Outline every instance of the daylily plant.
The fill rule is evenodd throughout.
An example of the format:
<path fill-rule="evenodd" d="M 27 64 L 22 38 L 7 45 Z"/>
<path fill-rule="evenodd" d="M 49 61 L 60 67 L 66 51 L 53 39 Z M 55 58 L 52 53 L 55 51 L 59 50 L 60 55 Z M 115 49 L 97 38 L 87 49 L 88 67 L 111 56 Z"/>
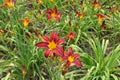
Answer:
<path fill-rule="evenodd" d="M 44 54 L 46 58 L 51 55 L 53 55 L 54 52 L 57 56 L 58 55 L 62 56 L 63 54 L 63 47 L 62 49 L 61 45 L 64 41 L 64 39 L 58 37 L 58 33 L 56 32 L 52 32 L 50 36 L 51 37 L 45 36 L 43 36 L 43 41 L 41 42 L 36 43 L 35 46 L 39 47 L 40 49 L 41 47 L 46 49 Z"/>
<path fill-rule="evenodd" d="M 57 11 L 57 7 L 55 6 L 54 8 L 46 10 L 45 12 L 47 15 L 47 19 L 49 20 L 53 18 L 54 18 L 59 21 L 60 21 L 60 16 L 61 18 L 62 13 Z"/>

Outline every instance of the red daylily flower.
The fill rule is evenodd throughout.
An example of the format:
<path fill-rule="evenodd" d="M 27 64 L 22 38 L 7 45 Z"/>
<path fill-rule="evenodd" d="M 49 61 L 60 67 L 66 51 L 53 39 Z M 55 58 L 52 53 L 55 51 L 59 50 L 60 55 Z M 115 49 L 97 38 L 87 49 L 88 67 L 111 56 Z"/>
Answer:
<path fill-rule="evenodd" d="M 48 20 L 54 18 L 56 18 L 56 20 L 60 21 L 60 18 L 62 14 L 61 12 L 58 12 L 56 7 L 54 7 L 54 8 L 46 10 L 45 13 L 47 14 L 47 18 Z"/>
<path fill-rule="evenodd" d="M 68 52 L 64 52 L 64 56 L 63 59 L 66 60 L 67 60 L 66 65 L 67 66 L 69 67 L 73 62 L 76 66 L 82 66 L 82 64 L 80 60 L 78 58 L 81 56 L 78 54 L 73 52 L 72 48 L 70 48 L 72 47 L 68 48 Z"/>
<path fill-rule="evenodd" d="M 105 16 L 102 14 L 96 14 L 96 15 L 98 18 L 98 22 L 102 22 Z"/>
<path fill-rule="evenodd" d="M 76 33 L 72 31 L 69 31 L 68 35 L 67 33 L 67 38 L 72 39 L 70 40 L 74 39 L 75 35 L 76 37 Z"/>
<path fill-rule="evenodd" d="M 46 58 L 51 54 L 56 53 L 54 54 L 62 56 L 63 54 L 63 48 L 59 45 L 64 42 L 64 39 L 58 37 L 58 33 L 56 32 L 52 32 L 50 36 L 51 37 L 45 36 L 43 36 L 43 41 L 41 42 L 36 43 L 35 46 L 45 48 L 46 49 L 44 54 Z"/>
<path fill-rule="evenodd" d="M 99 9 L 101 9 L 101 5 L 99 1 L 100 0 L 93 0 L 93 7 Z"/>

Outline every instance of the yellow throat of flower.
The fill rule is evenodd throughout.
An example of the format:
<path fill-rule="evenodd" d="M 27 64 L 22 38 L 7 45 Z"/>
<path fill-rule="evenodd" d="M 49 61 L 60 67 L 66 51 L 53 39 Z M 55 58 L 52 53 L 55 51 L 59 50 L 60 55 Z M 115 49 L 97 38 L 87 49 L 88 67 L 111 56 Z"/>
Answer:
<path fill-rule="evenodd" d="M 52 50 L 56 48 L 57 44 L 53 41 L 49 42 L 48 46 L 50 50 Z"/>
<path fill-rule="evenodd" d="M 68 57 L 68 61 L 71 62 L 75 61 L 74 60 L 74 55 L 73 57 L 72 55 Z"/>
<path fill-rule="evenodd" d="M 70 39 L 74 39 L 74 35 L 70 35 L 69 37 Z"/>
<path fill-rule="evenodd" d="M 83 17 L 82 13 L 79 17 L 81 20 Z"/>
<path fill-rule="evenodd" d="M 103 20 L 103 18 L 102 17 L 98 17 L 98 21 L 100 24 Z"/>
<path fill-rule="evenodd" d="M 23 25 L 26 27 L 27 25 L 28 27 L 29 21 L 28 19 L 24 19 L 23 21 Z"/>
<path fill-rule="evenodd" d="M 56 13 L 52 13 L 51 16 L 53 18 L 57 17 L 56 16 Z"/>

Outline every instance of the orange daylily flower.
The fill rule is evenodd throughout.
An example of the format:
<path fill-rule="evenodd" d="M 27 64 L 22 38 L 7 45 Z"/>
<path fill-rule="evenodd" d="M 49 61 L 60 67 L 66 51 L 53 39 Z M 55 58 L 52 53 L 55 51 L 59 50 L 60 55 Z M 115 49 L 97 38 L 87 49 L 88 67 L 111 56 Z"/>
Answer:
<path fill-rule="evenodd" d="M 96 15 L 98 18 L 98 22 L 102 22 L 105 16 L 102 14 L 96 14 Z"/>
<path fill-rule="evenodd" d="M 99 1 L 100 0 L 93 0 L 93 7 L 99 9 L 101 9 L 102 6 L 101 5 Z"/>
<path fill-rule="evenodd" d="M 19 20 L 23 22 L 23 24 L 25 27 L 29 25 L 30 21 L 31 22 L 33 21 L 28 19 L 29 18 L 25 18 L 21 20 Z"/>
<path fill-rule="evenodd" d="M 72 38 L 73 40 L 76 35 L 76 33 L 72 31 L 69 31 L 69 32 L 66 37 L 72 40 Z"/>
<path fill-rule="evenodd" d="M 37 3 L 42 4 L 43 4 L 43 1 L 41 0 L 36 0 Z"/>
<path fill-rule="evenodd" d="M 81 20 L 85 14 L 84 12 L 81 13 L 75 10 L 75 12 L 78 16 Z"/>
<path fill-rule="evenodd" d="M 80 19 L 82 19 L 85 13 L 79 13 L 78 15 Z"/>
<path fill-rule="evenodd" d="M 15 3 L 15 0 L 5 0 L 6 1 L 2 4 L 5 6 L 12 7 L 14 7 Z"/>

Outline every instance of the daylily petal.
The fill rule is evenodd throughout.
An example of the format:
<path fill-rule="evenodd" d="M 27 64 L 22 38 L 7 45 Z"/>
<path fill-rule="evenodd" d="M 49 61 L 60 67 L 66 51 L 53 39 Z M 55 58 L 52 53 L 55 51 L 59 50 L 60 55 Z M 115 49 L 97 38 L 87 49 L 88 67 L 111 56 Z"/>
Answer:
<path fill-rule="evenodd" d="M 47 17 L 48 20 L 52 18 L 49 14 Z"/>
<path fill-rule="evenodd" d="M 55 41 L 56 42 L 58 38 L 58 33 L 55 31 L 51 33 L 50 38 L 51 39 Z"/>
<path fill-rule="evenodd" d="M 45 57 L 47 58 L 49 55 L 51 51 L 48 49 L 47 49 L 44 54 Z"/>
<path fill-rule="evenodd" d="M 74 54 L 74 59 L 76 59 L 80 57 L 80 55 L 78 54 Z"/>
<path fill-rule="evenodd" d="M 82 66 L 82 64 L 80 60 L 75 60 L 74 63 L 76 66 Z"/>
<path fill-rule="evenodd" d="M 53 9 L 54 12 L 57 13 L 57 8 L 56 5 Z"/>
<path fill-rule="evenodd" d="M 47 36 L 43 36 L 43 40 L 45 41 L 49 41 L 50 40 Z"/>
<path fill-rule="evenodd" d="M 57 43 L 59 43 L 59 44 L 64 42 L 64 39 L 59 39 Z"/>
<path fill-rule="evenodd" d="M 67 60 L 68 58 L 67 52 L 64 52 L 63 56 L 62 56 L 64 60 Z"/>
<path fill-rule="evenodd" d="M 34 45 L 38 47 L 48 48 L 47 44 L 48 46 L 48 43 L 46 42 L 39 42 Z"/>
<path fill-rule="evenodd" d="M 60 11 L 55 18 L 59 21 L 60 21 L 60 18 L 62 14 Z"/>
<path fill-rule="evenodd" d="M 47 14 L 51 14 L 52 13 L 52 9 L 49 9 L 44 12 Z"/>
<path fill-rule="evenodd" d="M 68 55 L 74 54 L 73 53 L 73 51 L 71 47 L 69 48 L 68 49 Z"/>
<path fill-rule="evenodd" d="M 60 17 L 58 16 L 54 17 L 56 18 L 56 20 L 60 21 Z"/>
<path fill-rule="evenodd" d="M 68 67 L 72 64 L 68 61 L 67 60 L 66 64 Z"/>
<path fill-rule="evenodd" d="M 58 55 L 63 56 L 64 54 L 63 48 L 61 46 L 57 46 L 55 50 L 53 51 Z"/>

